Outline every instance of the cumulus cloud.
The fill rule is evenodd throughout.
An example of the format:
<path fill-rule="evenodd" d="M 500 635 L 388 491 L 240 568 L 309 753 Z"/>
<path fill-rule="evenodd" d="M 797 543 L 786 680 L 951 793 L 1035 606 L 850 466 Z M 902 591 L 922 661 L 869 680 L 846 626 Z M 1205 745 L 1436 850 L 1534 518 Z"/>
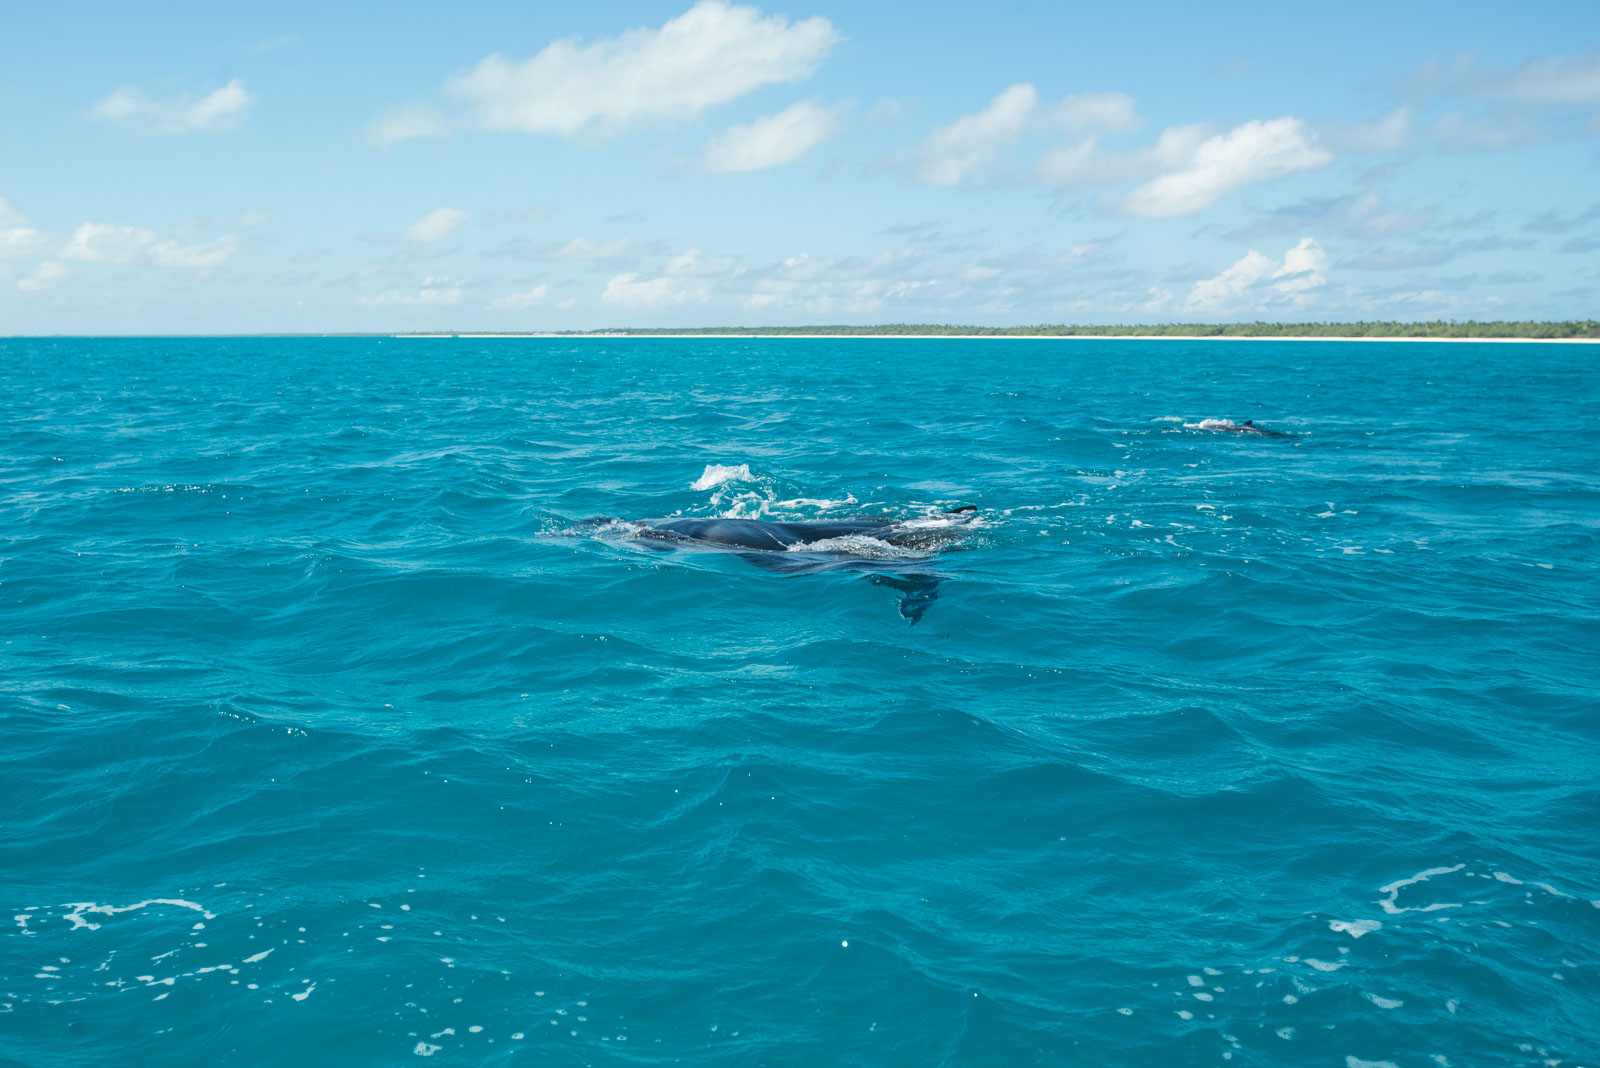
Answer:
<path fill-rule="evenodd" d="M 1120 213 L 1156 218 L 1190 215 L 1208 209 L 1224 194 L 1243 185 L 1272 180 L 1295 172 L 1327 165 L 1334 156 L 1319 145 L 1315 132 L 1301 120 L 1290 116 L 1268 121 L 1252 120 L 1223 133 L 1204 123 L 1165 128 L 1154 144 L 1127 152 L 1101 151 L 1098 136 L 1046 151 L 1035 168 L 1034 181 L 1067 189 L 1136 181 L 1145 183 L 1124 196 L 1102 196 L 1100 206 Z"/>
<path fill-rule="evenodd" d="M 1182 167 L 1156 177 L 1124 197 L 1111 199 L 1108 204 L 1124 213 L 1152 218 L 1165 218 L 1195 214 L 1210 208 L 1223 194 L 1244 185 L 1272 180 L 1305 170 L 1326 166 L 1334 157 L 1316 144 L 1316 136 L 1304 122 L 1292 116 L 1263 122 L 1256 119 L 1200 142 Z"/>
<path fill-rule="evenodd" d="M 733 126 L 711 138 L 705 149 L 705 170 L 717 173 L 751 172 L 794 162 L 836 133 L 839 125 L 837 109 L 825 108 L 808 101 L 801 101 L 780 112 L 760 118 L 748 124 Z"/>
<path fill-rule="evenodd" d="M 46 240 L 43 234 L 33 228 L 24 226 L 0 228 L 0 260 L 23 258 L 37 253 L 44 245 Z"/>
<path fill-rule="evenodd" d="M 726 274 L 731 270 L 735 262 L 732 257 L 706 256 L 697 249 L 691 248 L 670 259 L 665 272 L 669 275 L 706 277 Z"/>
<path fill-rule="evenodd" d="M 533 307 L 543 303 L 548 293 L 548 284 L 539 284 L 525 291 L 515 292 L 491 301 L 489 305 L 490 309 L 523 309 Z"/>
<path fill-rule="evenodd" d="M 425 104 L 390 110 L 369 123 L 367 133 L 369 141 L 378 146 L 386 149 L 404 141 L 419 138 L 443 136 L 449 132 L 448 120 L 436 109 Z"/>
<path fill-rule="evenodd" d="M 255 98 L 237 78 L 197 100 L 186 94 L 163 100 L 153 99 L 132 86 L 121 87 L 96 103 L 89 113 L 92 119 L 122 123 L 147 132 L 170 135 L 194 132 L 223 132 L 238 127 L 254 104 Z"/>
<path fill-rule="evenodd" d="M 78 227 L 58 255 L 60 259 L 96 262 L 127 263 L 141 255 L 145 248 L 154 242 L 154 234 L 149 230 L 125 225 L 85 223 Z"/>
<path fill-rule="evenodd" d="M 602 304 L 632 308 L 662 307 L 691 302 L 705 302 L 709 297 L 709 288 L 703 283 L 682 278 L 665 276 L 647 277 L 631 272 L 617 275 L 611 278 L 601 295 Z"/>
<path fill-rule="evenodd" d="M 1068 95 L 1045 116 L 1048 124 L 1068 130 L 1095 130 L 1111 133 L 1129 132 L 1140 127 L 1143 121 L 1136 113 L 1134 98 L 1116 91 Z"/>
<path fill-rule="evenodd" d="M 1402 105 L 1383 118 L 1370 123 L 1353 123 L 1329 126 L 1321 131 L 1322 140 L 1342 151 L 1370 154 L 1380 154 L 1398 150 L 1412 140 L 1414 132 L 1411 107 Z"/>
<path fill-rule="evenodd" d="M 150 248 L 151 260 L 159 266 L 179 268 L 202 269 L 217 266 L 229 259 L 236 250 L 236 243 L 230 235 L 225 235 L 209 243 L 197 245 L 181 246 L 172 241 L 159 242 Z"/>
<path fill-rule="evenodd" d="M 56 256 L 59 260 L 124 264 L 143 259 L 160 267 L 199 269 L 214 267 L 232 257 L 237 248 L 234 238 L 228 234 L 208 243 L 185 246 L 171 240 L 156 242 L 154 233 L 148 229 L 118 224 L 85 223 L 78 227 Z"/>
<path fill-rule="evenodd" d="M 37 253 L 45 243 L 46 239 L 39 231 L 26 225 L 27 219 L 4 198 L 0 196 L 0 261 L 25 257 Z"/>
<path fill-rule="evenodd" d="M 597 261 L 617 259 L 630 251 L 634 245 L 630 239 L 624 238 L 609 242 L 601 242 L 579 235 L 563 245 L 547 247 L 541 253 L 541 258 L 554 260 Z"/>
<path fill-rule="evenodd" d="M 1307 300 L 1311 291 L 1325 285 L 1326 253 L 1314 239 L 1307 237 L 1286 252 L 1282 262 L 1252 250 L 1217 276 L 1196 282 L 1186 301 L 1186 308 L 1193 310 L 1223 310 L 1245 305 L 1300 304 Z"/>
<path fill-rule="evenodd" d="M 449 207 L 439 207 L 412 223 L 401 234 L 405 240 L 418 243 L 427 243 L 441 240 L 469 219 L 468 213 Z"/>
<path fill-rule="evenodd" d="M 1038 93 L 1031 84 L 1020 83 L 1011 86 L 993 98 L 982 111 L 961 118 L 930 133 L 916 151 L 918 161 L 915 172 L 919 181 L 929 185 L 952 186 L 991 169 L 1000 150 L 1020 136 L 1038 105 Z"/>
<path fill-rule="evenodd" d="M 50 288 L 69 275 L 69 270 L 60 263 L 53 261 L 45 261 L 33 274 L 18 280 L 17 289 L 24 291 L 40 291 Z"/>
<path fill-rule="evenodd" d="M 767 85 L 799 82 L 811 76 L 841 38 L 829 20 L 819 16 L 792 23 L 783 16 L 765 16 L 755 7 L 730 5 L 722 0 L 705 0 L 657 28 L 639 28 L 586 44 L 576 37 L 555 41 L 534 56 L 520 62 L 495 54 L 446 81 L 445 92 L 467 103 L 478 126 L 493 130 L 556 134 L 568 138 L 605 135 L 643 122 L 687 119 Z"/>
<path fill-rule="evenodd" d="M 1207 124 L 1191 124 L 1166 128 L 1153 145 L 1129 151 L 1107 152 L 1100 150 L 1098 137 L 1092 136 L 1073 144 L 1055 147 L 1042 155 L 1035 169 L 1034 179 L 1044 184 L 1072 188 L 1137 180 L 1188 166 L 1201 146 L 1215 134 L 1215 130 Z"/>
<path fill-rule="evenodd" d="M 1069 95 L 1053 106 L 1042 106 L 1036 89 L 1029 83 L 1016 83 L 997 95 L 983 110 L 933 130 L 915 151 L 917 179 L 925 184 L 951 186 L 994 172 L 1001 151 L 1031 129 L 1039 132 L 1055 129 L 1121 134 L 1140 126 L 1133 99 L 1125 94 L 1110 92 Z"/>

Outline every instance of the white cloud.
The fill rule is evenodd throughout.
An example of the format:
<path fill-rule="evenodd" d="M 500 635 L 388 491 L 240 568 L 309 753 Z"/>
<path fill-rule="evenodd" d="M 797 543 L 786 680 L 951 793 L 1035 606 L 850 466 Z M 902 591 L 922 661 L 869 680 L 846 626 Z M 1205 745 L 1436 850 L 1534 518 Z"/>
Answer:
<path fill-rule="evenodd" d="M 1138 128 L 1143 123 L 1136 112 L 1134 99 L 1126 94 L 1115 92 L 1100 92 L 1069 95 L 1051 110 L 1047 120 L 1053 125 L 1072 130 L 1094 130 L 1114 133 L 1127 132 Z"/>
<path fill-rule="evenodd" d="M 813 315 L 866 314 L 880 311 L 887 303 L 904 302 L 916 296 L 938 293 L 941 282 L 920 272 L 922 253 L 911 248 L 881 253 L 869 258 L 819 259 L 803 253 L 789 258 L 774 266 L 758 271 L 742 287 L 746 306 L 757 310 L 798 312 Z"/>
<path fill-rule="evenodd" d="M 488 304 L 491 309 L 523 309 L 539 305 L 545 300 L 549 288 L 547 284 L 539 284 L 526 291 L 512 293 L 492 301 Z"/>
<path fill-rule="evenodd" d="M 396 289 L 385 291 L 374 296 L 361 299 L 361 303 L 374 306 L 414 305 L 429 306 L 449 306 L 458 303 L 462 291 L 460 285 L 442 277 L 426 277 L 418 291 L 409 291 Z"/>
<path fill-rule="evenodd" d="M 256 99 L 237 78 L 233 80 L 196 101 L 185 93 L 167 100 L 154 99 L 129 86 L 121 87 L 96 103 L 89 113 L 93 119 L 126 123 L 134 127 L 161 134 L 179 134 L 191 132 L 221 132 L 233 129 L 244 119 Z"/>
<path fill-rule="evenodd" d="M 1168 127 L 1160 134 L 1155 144 L 1128 152 L 1100 152 L 1098 137 L 1089 137 L 1073 145 L 1060 146 L 1043 153 L 1035 169 L 1034 179 L 1043 183 L 1069 188 L 1136 180 L 1187 166 L 1201 146 L 1217 132 L 1207 123 Z"/>
<path fill-rule="evenodd" d="M 26 224 L 27 219 L 4 198 L 0 196 L 0 261 L 23 258 L 41 251 L 47 240 L 43 234 Z"/>
<path fill-rule="evenodd" d="M 602 303 L 615 306 L 638 308 L 661 307 L 691 302 L 705 302 L 709 296 L 709 288 L 703 283 L 692 282 L 683 278 L 663 276 L 646 278 L 636 273 L 623 273 L 611 278 L 601 296 Z"/>
<path fill-rule="evenodd" d="M 402 233 L 403 239 L 414 242 L 425 243 L 441 240 L 469 219 L 468 213 L 449 207 L 440 207 L 412 223 Z"/>
<path fill-rule="evenodd" d="M 1452 152 L 1502 151 L 1537 142 L 1548 136 L 1544 128 L 1526 121 L 1526 117 L 1493 108 L 1470 114 L 1460 109 L 1453 109 L 1441 115 L 1429 128 L 1436 146 L 1443 151 Z"/>
<path fill-rule="evenodd" d="M 558 260 L 590 261 L 616 259 L 630 250 L 632 246 L 631 240 L 624 238 L 611 242 L 598 242 L 584 236 L 573 237 L 566 245 L 545 250 L 544 258 Z"/>
<path fill-rule="evenodd" d="M 1554 106 L 1584 105 L 1600 102 L 1600 57 L 1589 55 L 1569 55 L 1560 57 L 1530 61 L 1503 76 L 1493 90 L 1494 94 L 1524 103 Z"/>
<path fill-rule="evenodd" d="M 1402 105 L 1386 116 L 1372 123 L 1357 123 L 1331 127 L 1322 131 L 1323 140 L 1344 151 L 1374 154 L 1392 152 L 1402 147 L 1412 139 L 1414 132 L 1410 107 Z"/>
<path fill-rule="evenodd" d="M 778 113 L 762 117 L 748 124 L 730 127 L 710 139 L 706 147 L 706 170 L 719 173 L 744 172 L 760 170 L 796 161 L 818 144 L 834 135 L 839 127 L 836 109 L 823 108 L 809 101 L 801 101 Z"/>
<path fill-rule="evenodd" d="M 217 266 L 232 257 L 238 248 L 232 235 L 224 235 L 208 243 L 184 246 L 172 240 L 156 242 L 154 233 L 147 229 L 119 224 L 85 223 L 78 227 L 57 254 L 59 260 L 124 264 L 143 259 L 162 267 L 200 269 Z"/>
<path fill-rule="evenodd" d="M 448 122 L 442 114 L 434 108 L 426 105 L 416 105 L 388 111 L 369 123 L 367 133 L 369 141 L 381 148 L 388 148 L 403 141 L 418 138 L 445 136 L 449 131 Z"/>
<path fill-rule="evenodd" d="M 1279 234 L 1310 229 L 1336 229 L 1344 235 L 1365 240 L 1376 240 L 1418 233 L 1433 225 L 1439 212 L 1433 206 L 1408 207 L 1392 205 L 1382 193 L 1371 191 L 1360 196 L 1314 197 L 1280 207 L 1261 216 L 1253 223 L 1227 231 L 1222 235 L 1229 240 L 1249 241 Z"/>
<path fill-rule="evenodd" d="M 197 269 L 209 268 L 219 265 L 231 257 L 236 250 L 235 240 L 229 235 L 225 235 L 213 241 L 202 245 L 180 246 L 172 241 L 159 242 L 150 249 L 152 259 L 158 266 Z"/>
<path fill-rule="evenodd" d="M 1221 195 L 1239 186 L 1271 180 L 1304 170 L 1326 166 L 1334 157 L 1317 145 L 1315 133 L 1302 121 L 1291 116 L 1264 122 L 1257 120 L 1242 124 L 1227 133 L 1210 137 L 1200 143 L 1184 166 L 1153 179 L 1126 196 L 1109 201 L 1110 206 L 1127 213 L 1156 219 L 1195 214 L 1211 207 Z"/>
<path fill-rule="evenodd" d="M 915 152 L 919 159 L 916 169 L 917 180 L 929 185 L 952 186 L 993 167 L 999 150 L 1014 141 L 1024 130 L 1038 103 L 1038 93 L 1031 84 L 1017 83 L 1000 92 L 981 112 L 963 117 L 930 133 Z"/>
<path fill-rule="evenodd" d="M 1233 308 L 1241 305 L 1298 304 L 1306 302 L 1311 291 L 1325 284 L 1326 253 L 1314 239 L 1307 237 L 1288 250 L 1280 262 L 1253 249 L 1218 276 L 1196 282 L 1185 303 L 1189 309 L 1218 310 Z"/>
<path fill-rule="evenodd" d="M 731 270 L 735 262 L 732 257 L 706 257 L 697 249 L 692 248 L 670 259 L 666 269 L 667 275 L 708 277 L 726 274 Z"/>
<path fill-rule="evenodd" d="M 18 280 L 17 289 L 24 291 L 40 291 L 51 287 L 70 274 L 67 268 L 55 261 L 46 261 L 31 275 Z"/>
<path fill-rule="evenodd" d="M 0 260 L 23 258 L 35 254 L 45 243 L 44 235 L 30 227 L 21 226 L 17 227 L 0 228 Z"/>
<path fill-rule="evenodd" d="M 981 111 L 934 130 L 914 152 L 919 161 L 916 169 L 917 179 L 925 184 L 951 186 L 994 171 L 1000 151 L 1031 129 L 1044 130 L 1053 128 L 1100 133 L 1121 133 L 1137 128 L 1143 121 L 1137 116 L 1133 98 L 1123 93 L 1106 92 L 1069 95 L 1051 107 L 1041 107 L 1037 91 L 1031 84 L 1016 83 L 999 94 Z M 1092 151 L 1093 137 L 1084 144 Z"/>
<path fill-rule="evenodd" d="M 813 74 L 841 37 L 828 19 L 818 16 L 791 24 L 784 16 L 763 17 L 758 8 L 731 5 L 720 0 L 705 0 L 657 28 L 639 28 L 586 44 L 576 37 L 556 41 L 521 63 L 495 54 L 446 81 L 446 92 L 471 104 L 477 125 L 493 130 L 556 134 L 566 137 L 608 134 L 641 122 L 686 119 L 766 85 L 800 82 Z"/>
<path fill-rule="evenodd" d="M 123 225 L 86 223 L 78 227 L 59 254 L 59 259 L 121 263 L 126 263 L 138 257 L 154 240 L 154 234 L 150 230 Z"/>

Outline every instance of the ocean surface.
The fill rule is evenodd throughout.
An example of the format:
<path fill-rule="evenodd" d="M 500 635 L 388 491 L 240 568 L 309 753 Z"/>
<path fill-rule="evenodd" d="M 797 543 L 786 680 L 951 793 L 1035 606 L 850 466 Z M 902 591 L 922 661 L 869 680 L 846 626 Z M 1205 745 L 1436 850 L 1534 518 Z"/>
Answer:
<path fill-rule="evenodd" d="M 1128 340 L 0 339 L 0 1063 L 32 1066 L 457 1064 L 1595 1066 L 1600 1047 L 1600 346 Z M 647 544 L 591 517 L 940 518 L 964 504 L 980 509 L 946 546 L 897 556 L 848 548 L 836 569 L 790 575 L 728 552 Z M 919 621 L 904 617 L 896 569 L 937 585 Z M 1205 419 L 1253 419 L 1286 439 L 1201 429 Z"/>

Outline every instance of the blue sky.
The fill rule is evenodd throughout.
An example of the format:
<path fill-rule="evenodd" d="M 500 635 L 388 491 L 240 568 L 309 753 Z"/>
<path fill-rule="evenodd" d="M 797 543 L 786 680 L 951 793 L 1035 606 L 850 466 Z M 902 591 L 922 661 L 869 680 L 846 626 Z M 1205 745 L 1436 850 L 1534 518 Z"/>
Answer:
<path fill-rule="evenodd" d="M 1596 317 L 1600 275 L 1600 3 L 1183 4 L 677 3 L 517 4 L 38 5 L 8 13 L 0 55 L 0 334 L 558 329 L 654 325 L 934 322 L 982 323 Z"/>

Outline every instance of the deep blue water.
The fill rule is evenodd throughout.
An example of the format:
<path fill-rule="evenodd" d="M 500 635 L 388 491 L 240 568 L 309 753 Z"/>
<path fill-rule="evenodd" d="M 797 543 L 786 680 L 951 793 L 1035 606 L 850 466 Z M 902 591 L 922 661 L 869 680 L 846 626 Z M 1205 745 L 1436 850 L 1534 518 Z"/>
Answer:
<path fill-rule="evenodd" d="M 1579 345 L 795 340 L 0 340 L 0 941 L 0 1061 L 29 1065 L 548 1064 L 1546 1065 L 1600 1062 L 1600 348 Z M 910 565 L 942 576 L 938 599 L 914 626 L 896 610 L 897 591 L 850 572 L 786 576 L 724 553 L 650 550 L 573 526 L 584 517 L 922 515 L 975 503 L 981 524 L 961 545 Z M 1184 428 L 1204 418 L 1246 418 L 1296 433 L 1283 441 Z"/>

